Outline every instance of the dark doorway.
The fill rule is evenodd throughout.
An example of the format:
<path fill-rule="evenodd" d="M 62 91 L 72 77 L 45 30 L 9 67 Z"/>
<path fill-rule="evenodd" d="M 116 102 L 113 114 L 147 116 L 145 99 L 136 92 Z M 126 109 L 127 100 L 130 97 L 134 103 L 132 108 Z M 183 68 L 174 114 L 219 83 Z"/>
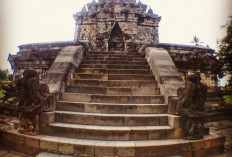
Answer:
<path fill-rule="evenodd" d="M 124 50 L 124 46 L 123 37 L 122 31 L 118 23 L 116 23 L 113 29 L 112 29 L 109 41 L 109 50 L 112 51 L 122 51 Z"/>

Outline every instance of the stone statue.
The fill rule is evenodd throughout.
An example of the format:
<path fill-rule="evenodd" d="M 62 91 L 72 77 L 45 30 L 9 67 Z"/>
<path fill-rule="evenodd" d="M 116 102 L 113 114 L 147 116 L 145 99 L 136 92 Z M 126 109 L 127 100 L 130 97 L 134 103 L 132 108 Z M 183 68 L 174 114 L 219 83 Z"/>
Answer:
<path fill-rule="evenodd" d="M 185 86 L 185 88 L 179 88 L 177 94 L 178 92 L 179 99 L 177 100 L 177 104 L 176 109 L 177 113 L 181 115 L 182 121 L 183 135 L 184 139 L 193 140 L 201 139 L 203 138 L 204 128 L 204 119 L 205 111 L 204 104 L 206 97 L 207 91 L 207 87 L 199 81 L 201 80 L 200 73 L 196 73 L 196 74 L 189 75 L 186 79 Z"/>
<path fill-rule="evenodd" d="M 39 79 L 38 74 L 35 70 L 25 70 L 23 74 L 23 78 L 19 79 L 16 84 L 16 85 L 18 92 L 19 100 L 20 100 L 17 108 L 19 112 L 20 124 L 18 130 L 21 133 L 23 133 L 31 135 L 35 135 L 39 133 L 39 116 L 41 112 L 45 111 L 49 111 L 53 105 L 53 95 L 49 94 L 48 86 L 39 83 Z"/>

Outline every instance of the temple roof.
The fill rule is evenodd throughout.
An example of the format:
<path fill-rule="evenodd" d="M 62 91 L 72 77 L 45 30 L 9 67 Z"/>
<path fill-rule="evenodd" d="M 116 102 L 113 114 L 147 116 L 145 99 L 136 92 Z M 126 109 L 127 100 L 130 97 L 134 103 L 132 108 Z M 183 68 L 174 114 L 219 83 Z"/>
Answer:
<path fill-rule="evenodd" d="M 124 12 L 136 14 L 140 15 L 142 17 L 150 17 L 154 19 L 161 19 L 161 17 L 154 13 L 152 9 L 147 5 L 140 2 L 136 3 L 136 0 L 99 0 L 99 2 L 97 2 L 94 0 L 92 2 L 85 5 L 80 12 L 78 12 L 75 14 L 74 15 L 75 20 L 76 20 L 80 17 L 88 15 L 92 16 L 97 13 L 104 12 L 115 12 L 115 10 L 116 4 L 120 4 L 123 5 L 121 12 Z M 112 9 L 113 8 L 115 9 Z"/>

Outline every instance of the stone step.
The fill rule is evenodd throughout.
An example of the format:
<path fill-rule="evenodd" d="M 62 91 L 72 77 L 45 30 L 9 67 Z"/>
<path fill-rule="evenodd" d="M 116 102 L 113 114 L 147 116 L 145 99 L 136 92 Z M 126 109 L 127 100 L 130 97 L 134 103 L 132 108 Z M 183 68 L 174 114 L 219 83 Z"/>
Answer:
<path fill-rule="evenodd" d="M 109 69 L 93 68 L 80 68 L 76 70 L 76 73 L 81 73 L 90 74 L 94 73 L 101 74 L 151 74 L 151 71 L 148 69 L 143 70 L 141 69 Z"/>
<path fill-rule="evenodd" d="M 154 140 L 169 139 L 173 139 L 180 138 L 181 136 L 181 129 L 177 131 L 179 131 L 179 133 L 169 126 L 116 126 L 118 127 L 113 126 L 109 126 L 87 125 L 73 124 L 63 123 L 53 123 L 48 126 L 41 127 L 41 133 L 44 134 L 56 136 L 60 137 L 64 137 L 80 139 L 101 140 L 110 141 L 114 140 L 121 141 L 128 141 L 149 140 Z"/>
<path fill-rule="evenodd" d="M 151 73 L 151 75 L 137 74 L 88 74 L 74 73 L 73 76 L 74 79 L 91 79 L 98 80 L 96 79 L 101 80 L 153 80 L 154 82 L 155 78 Z"/>
<path fill-rule="evenodd" d="M 110 64 L 81 64 L 79 68 L 96 68 L 111 69 L 141 69 L 150 70 L 150 67 L 147 65 L 132 65 L 130 64 L 126 65 Z"/>
<path fill-rule="evenodd" d="M 155 80 L 122 80 L 102 80 L 80 79 L 72 79 L 69 81 L 69 85 L 76 86 L 92 86 L 109 87 L 127 87 L 134 88 L 151 87 L 157 87 L 157 82 L 156 84 Z"/>
<path fill-rule="evenodd" d="M 90 103 L 78 102 L 62 101 L 58 101 L 56 110 L 61 111 L 68 111 L 79 112 L 94 113 L 98 113 L 117 114 L 160 114 L 167 113 L 167 105 L 165 104 L 121 104 L 101 103 Z"/>
<path fill-rule="evenodd" d="M 117 57 L 132 58 L 143 58 L 145 57 L 138 55 L 140 54 L 86 54 L 85 56 L 90 58 L 93 57 L 93 58 L 98 57 L 105 58 L 103 57 L 113 58 Z"/>
<path fill-rule="evenodd" d="M 85 55 L 96 55 L 94 54 L 103 55 L 140 55 L 136 52 L 129 52 L 115 51 L 110 51 L 106 52 L 100 51 L 102 52 L 98 51 L 100 52 L 93 51 L 89 51 L 85 53 L 87 54 Z"/>
<path fill-rule="evenodd" d="M 22 134 L 17 133 L 17 130 L 12 130 L 6 129 L 1 131 L 1 137 L 0 135 L 1 144 L 12 149 L 13 150 L 34 156 L 36 156 L 35 152 L 49 152 L 53 155 L 63 154 L 67 155 L 76 156 L 80 156 L 111 157 L 115 156 L 122 157 L 152 157 L 177 156 L 177 155 L 186 157 L 189 156 L 199 157 L 208 156 L 212 156 L 215 154 L 223 152 L 225 138 L 219 135 L 213 134 L 205 136 L 205 138 L 201 140 L 193 140 L 171 139 L 154 140 L 132 141 L 110 141 L 96 140 L 76 139 L 61 137 L 45 135 L 30 136 Z"/>
<path fill-rule="evenodd" d="M 117 60 L 84 60 L 83 59 L 82 64 L 118 64 L 122 65 L 124 64 L 129 65 L 127 64 L 136 65 L 148 65 L 147 61 L 136 61 L 130 62 L 132 61 Z"/>
<path fill-rule="evenodd" d="M 97 60 L 106 61 L 118 61 L 118 60 L 122 61 L 137 62 L 135 61 L 140 62 L 144 62 L 142 61 L 146 62 L 146 59 L 144 58 L 136 58 L 122 57 L 113 57 L 115 58 L 111 57 L 84 57 L 84 59 L 82 60 L 87 61 L 93 61 Z"/>
<path fill-rule="evenodd" d="M 92 113 L 77 112 L 63 111 L 55 111 L 55 122 L 60 122 L 64 123 L 77 124 L 92 125 L 111 126 L 163 126 L 168 125 L 168 114 L 112 114 Z"/>
<path fill-rule="evenodd" d="M 87 86 L 66 86 L 66 87 L 65 91 L 71 93 L 78 93 L 95 94 L 99 94 L 116 95 L 134 95 L 132 96 L 141 95 L 160 95 L 160 89 L 158 88 L 145 87 L 139 88 L 126 88 L 120 87 L 122 88 L 102 87 L 97 87 L 91 86 L 85 87 Z"/>
<path fill-rule="evenodd" d="M 61 93 L 60 96 L 61 100 L 64 101 L 82 102 L 86 102 L 103 103 L 119 103 L 138 104 L 145 104 L 164 103 L 164 96 L 162 95 L 149 95 L 143 96 L 145 95 L 140 96 L 122 95 L 115 95 L 97 94 L 90 94 L 74 93 L 70 93 L 64 92 L 66 93 Z"/>
<path fill-rule="evenodd" d="M 35 156 L 38 157 L 74 157 L 70 155 L 65 155 L 54 153 L 46 152 L 42 152 L 37 155 Z M 78 157 L 77 155 L 76 157 Z M 17 155 L 17 157 L 18 157 L 18 156 Z"/>

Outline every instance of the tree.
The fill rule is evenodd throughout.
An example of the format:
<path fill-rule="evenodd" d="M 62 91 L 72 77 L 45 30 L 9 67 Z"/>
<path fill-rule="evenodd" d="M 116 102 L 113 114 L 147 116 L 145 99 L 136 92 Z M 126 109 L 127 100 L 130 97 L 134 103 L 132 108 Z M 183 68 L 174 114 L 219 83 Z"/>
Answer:
<path fill-rule="evenodd" d="M 7 70 L 2 70 L 0 67 L 0 80 L 5 81 L 13 81 L 13 74 L 10 74 L 7 68 Z"/>
<path fill-rule="evenodd" d="M 198 38 L 195 34 L 195 36 L 193 36 L 193 41 L 197 47 L 198 45 L 199 47 L 200 38 L 199 40 L 199 36 Z"/>
<path fill-rule="evenodd" d="M 200 38 L 195 35 L 193 37 L 193 41 L 190 43 L 194 43 L 196 47 L 197 46 L 202 46 L 199 44 L 204 42 L 200 42 Z"/>
<path fill-rule="evenodd" d="M 9 72 L 8 70 L 4 70 L 0 69 L 0 80 L 6 80 Z"/>
<path fill-rule="evenodd" d="M 231 87 L 232 83 L 232 16 L 230 16 L 230 22 L 229 22 L 225 25 L 222 27 L 226 28 L 226 33 L 227 33 L 225 37 L 219 42 L 219 53 L 216 55 L 220 58 L 219 59 L 223 61 L 224 65 L 219 76 L 221 78 L 227 75 L 229 76 L 229 78 L 228 82 Z"/>
<path fill-rule="evenodd" d="M 13 81 L 13 74 L 8 74 L 7 79 L 9 81 Z"/>

